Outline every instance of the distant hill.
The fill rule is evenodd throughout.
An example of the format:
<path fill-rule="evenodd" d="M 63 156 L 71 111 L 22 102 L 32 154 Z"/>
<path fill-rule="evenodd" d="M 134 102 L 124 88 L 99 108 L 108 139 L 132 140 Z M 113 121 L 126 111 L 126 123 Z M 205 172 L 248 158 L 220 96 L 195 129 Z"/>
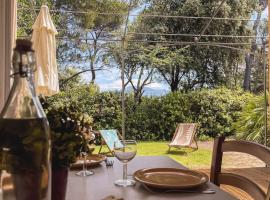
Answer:
<path fill-rule="evenodd" d="M 167 94 L 168 92 L 169 94 L 169 91 L 165 89 L 161 89 L 155 88 L 145 87 L 144 90 L 144 96 L 163 96 Z M 126 88 L 126 92 L 128 93 L 133 92 L 133 90 L 131 86 L 129 86 Z"/>

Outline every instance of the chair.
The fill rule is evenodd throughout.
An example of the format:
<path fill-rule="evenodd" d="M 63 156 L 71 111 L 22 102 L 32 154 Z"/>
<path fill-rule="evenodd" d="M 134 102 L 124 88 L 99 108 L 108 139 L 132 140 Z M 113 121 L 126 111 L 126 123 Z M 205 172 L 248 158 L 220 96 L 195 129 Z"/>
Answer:
<path fill-rule="evenodd" d="M 192 144 L 194 141 L 196 146 L 195 149 L 198 149 L 198 145 L 195 136 L 196 130 L 198 126 L 198 124 L 196 123 L 179 123 L 177 127 L 172 140 L 170 144 L 168 144 L 169 148 L 168 152 L 169 150 L 170 152 L 171 147 L 177 148 L 186 147 L 191 147 Z"/>
<path fill-rule="evenodd" d="M 269 187 L 267 194 L 255 183 L 251 180 L 245 177 L 238 174 L 228 173 L 221 172 L 222 158 L 224 152 L 237 152 L 246 153 L 252 155 L 265 162 L 269 167 L 270 161 L 270 148 L 264 146 L 253 142 L 243 141 L 225 141 L 225 137 L 216 137 L 214 143 L 212 161 L 210 175 L 210 181 L 219 186 L 222 184 L 233 186 L 241 189 L 249 194 L 253 198 L 257 200 L 269 200 L 270 191 Z"/>
<path fill-rule="evenodd" d="M 113 129 L 110 130 L 99 130 L 100 135 L 101 133 L 102 140 L 101 145 L 99 150 L 99 154 L 101 151 L 104 143 L 105 143 L 109 150 L 110 151 L 106 153 L 111 153 L 113 155 L 114 144 L 117 142 L 117 144 L 118 142 L 120 146 L 121 145 L 117 130 Z"/>

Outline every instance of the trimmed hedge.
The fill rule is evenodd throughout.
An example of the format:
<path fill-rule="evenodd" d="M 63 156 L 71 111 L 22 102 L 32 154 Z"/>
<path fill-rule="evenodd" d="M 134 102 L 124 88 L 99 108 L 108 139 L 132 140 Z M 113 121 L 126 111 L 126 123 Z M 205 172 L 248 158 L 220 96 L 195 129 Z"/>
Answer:
<path fill-rule="evenodd" d="M 239 89 L 231 90 L 224 88 L 219 88 L 215 89 L 208 89 L 198 90 L 187 93 L 176 92 L 160 97 L 143 97 L 142 102 L 138 105 L 134 102 L 132 94 L 126 95 L 126 134 L 127 138 L 139 140 L 170 140 L 178 123 L 185 122 L 196 122 L 200 124 L 198 136 L 204 138 L 207 136 L 214 137 L 219 134 L 223 134 L 227 136 L 234 134 L 234 130 L 231 125 L 236 121 L 237 115 L 241 110 L 246 101 L 254 96 L 250 93 L 246 93 Z M 116 129 L 121 130 L 121 107 L 120 94 L 113 92 L 106 92 L 90 91 L 88 86 L 83 86 L 58 94 L 46 100 L 50 101 L 52 106 L 56 105 L 71 104 L 78 107 L 78 111 L 88 113 L 93 119 L 93 128 L 97 130 L 100 129 Z"/>

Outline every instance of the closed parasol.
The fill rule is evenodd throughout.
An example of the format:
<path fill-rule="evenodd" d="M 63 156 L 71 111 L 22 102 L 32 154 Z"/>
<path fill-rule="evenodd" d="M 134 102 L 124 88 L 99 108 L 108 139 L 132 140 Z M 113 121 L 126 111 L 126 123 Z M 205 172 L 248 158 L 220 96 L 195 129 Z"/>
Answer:
<path fill-rule="evenodd" d="M 49 96 L 55 94 L 59 92 L 59 86 L 57 65 L 56 56 L 56 41 L 55 36 L 57 32 L 50 15 L 49 10 L 47 6 L 43 5 L 35 22 L 33 26 L 33 36 L 32 34 L 33 49 L 35 50 L 37 65 L 37 69 L 35 73 L 35 83 L 37 94 L 42 95 Z"/>

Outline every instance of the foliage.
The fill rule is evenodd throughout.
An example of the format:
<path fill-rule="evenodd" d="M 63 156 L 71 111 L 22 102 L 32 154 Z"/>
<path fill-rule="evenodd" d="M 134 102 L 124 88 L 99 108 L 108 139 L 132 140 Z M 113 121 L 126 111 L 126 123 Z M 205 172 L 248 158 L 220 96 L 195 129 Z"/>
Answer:
<path fill-rule="evenodd" d="M 125 20 L 125 16 L 127 12 L 129 5 L 128 1 L 116 0 L 90 0 L 86 1 L 76 0 L 40 0 L 34 1 L 22 0 L 18 0 L 18 6 L 22 8 L 18 12 L 18 30 L 17 32 L 18 36 L 31 36 L 32 31 L 32 27 L 39 11 L 28 12 L 30 8 L 38 8 L 43 4 L 48 5 L 49 9 L 52 10 L 58 9 L 62 12 L 51 12 L 52 19 L 58 31 L 58 36 L 66 39 L 57 39 L 57 57 L 60 69 L 71 66 L 80 69 L 80 72 L 91 72 L 91 79 L 94 84 L 96 77 L 96 71 L 104 69 L 100 59 L 105 50 L 104 45 L 97 44 L 106 39 L 114 38 L 116 35 L 112 32 L 120 29 Z M 71 12 L 66 14 L 66 10 L 84 11 L 84 14 L 78 14 Z M 138 4 L 139 0 L 134 0 L 131 6 L 131 9 L 135 8 Z M 113 15 L 99 14 L 102 13 L 121 13 L 118 15 Z"/>
<path fill-rule="evenodd" d="M 191 57 L 187 54 L 189 53 L 185 49 L 179 48 L 158 47 L 153 50 L 154 52 L 155 50 L 155 56 L 153 59 L 153 66 L 155 66 L 158 70 L 160 74 L 168 85 L 170 86 L 171 90 L 172 91 L 176 91 L 180 88 L 181 89 L 187 90 L 188 89 L 192 89 L 189 84 L 189 80 L 185 75 L 189 69 L 188 66 L 189 62 L 190 64 Z"/>
<path fill-rule="evenodd" d="M 161 97 L 143 97 L 141 104 L 138 105 L 131 94 L 126 94 L 126 134 L 127 138 L 139 140 L 171 140 L 176 127 L 178 123 L 191 122 L 199 123 L 200 127 L 197 133 L 199 138 L 214 137 L 221 134 L 228 136 L 234 134 L 234 130 L 231 125 L 237 120 L 237 112 L 241 111 L 244 104 L 245 100 L 254 97 L 250 93 L 246 93 L 239 89 L 231 90 L 224 88 L 198 90 L 188 93 L 175 92 Z M 104 92 L 100 93 L 97 91 L 90 95 L 89 86 L 84 86 L 80 88 L 75 88 L 62 93 L 56 101 L 62 104 L 72 105 L 77 112 L 86 113 L 93 118 L 93 129 L 97 130 L 102 129 L 116 129 L 121 130 L 121 108 L 120 93 Z M 51 103 L 52 107 L 55 104 Z"/>
<path fill-rule="evenodd" d="M 190 37 L 182 35 L 170 35 L 174 34 L 192 34 L 199 35 L 202 29 L 208 21 L 204 19 L 187 19 L 148 17 L 144 17 L 143 14 L 165 14 L 179 16 L 212 16 L 220 1 L 192 0 L 167 1 L 161 0 L 133 0 L 131 10 L 135 9 L 142 15 L 133 19 L 131 24 L 128 28 L 126 52 L 125 69 L 125 75 L 134 92 L 135 99 L 140 103 L 144 87 L 156 78 L 163 81 L 169 85 L 172 91 L 188 91 L 200 88 L 213 88 L 223 85 L 231 88 L 242 85 L 242 80 L 244 76 L 244 70 L 242 66 L 244 62 L 244 52 L 218 46 L 199 45 L 199 42 L 228 43 L 254 43 L 250 45 L 233 46 L 243 50 L 248 49 L 253 53 L 246 55 L 247 72 L 245 76 L 253 92 L 262 91 L 263 79 L 263 51 L 266 47 L 266 38 L 252 38 L 244 37 L 240 38 L 228 37 Z M 18 0 L 18 27 L 17 36 L 31 36 L 33 23 L 39 11 L 29 12 L 29 8 L 38 8 L 45 3 L 51 9 L 57 9 L 61 12 L 50 12 L 59 33 L 57 43 L 57 57 L 60 69 L 71 66 L 77 68 L 79 73 L 91 72 L 91 81 L 95 82 L 97 70 L 103 70 L 107 64 L 103 58 L 105 54 L 109 54 L 113 57 L 109 44 L 106 40 L 121 40 L 125 18 L 129 5 L 128 1 L 116 0 L 91 0 L 87 1 L 79 0 L 38 0 L 34 1 Z M 213 20 L 203 35 L 248 35 L 267 36 L 266 23 L 254 25 L 246 20 Z M 228 18 L 261 18 L 259 10 L 266 6 L 265 0 L 244 0 L 238 1 L 230 0 L 225 2 L 215 17 Z M 66 13 L 66 10 L 86 11 L 84 14 Z M 119 15 L 107 15 L 99 13 L 119 13 Z M 128 42 L 133 39 L 143 43 Z M 163 44 L 153 42 L 162 40 Z M 184 42 L 193 43 L 185 46 Z M 149 31 L 152 34 L 141 34 Z M 255 45 L 261 42 L 265 45 Z M 114 64 L 119 65 L 119 59 Z M 162 33 L 170 33 L 163 36 Z M 143 49 L 135 52 L 131 49 L 135 50 Z M 258 14 L 254 13 L 254 8 Z"/>
<path fill-rule="evenodd" d="M 93 129 L 97 130 L 101 128 L 107 128 L 114 127 L 118 129 L 120 128 L 121 109 L 120 106 L 120 96 L 118 93 L 106 92 L 100 93 L 98 87 L 92 83 L 88 85 L 82 85 L 78 87 L 71 88 L 58 94 L 48 98 L 45 102 L 51 107 L 55 107 L 59 108 L 66 107 L 74 109 L 78 114 L 80 113 L 89 115 L 92 119 L 91 125 Z"/>
<path fill-rule="evenodd" d="M 70 78 L 72 77 L 78 73 L 78 70 L 75 68 L 69 67 L 71 68 L 61 69 L 60 68 L 59 75 L 59 86 L 61 91 L 63 91 L 68 90 L 81 85 L 82 83 L 82 78 L 79 76 L 75 76 L 74 78 Z"/>
<path fill-rule="evenodd" d="M 127 133 L 130 137 L 142 140 L 170 140 L 172 137 L 178 123 L 193 122 L 199 123 L 200 127 L 197 133 L 198 138 L 204 135 L 211 137 L 215 137 L 223 134 L 227 136 L 234 134 L 234 129 L 231 127 L 232 123 L 236 121 L 236 112 L 241 111 L 244 100 L 254 96 L 239 89 L 233 91 L 225 88 L 220 88 L 211 90 L 206 89 L 195 91 L 188 93 L 174 92 L 162 97 L 151 97 L 153 98 L 144 97 L 142 102 L 134 111 L 134 106 L 130 108 L 131 102 L 127 103 L 128 107 L 127 112 L 128 119 L 127 124 Z"/>
<path fill-rule="evenodd" d="M 239 89 L 231 90 L 224 88 L 220 88 L 218 89 L 210 90 L 204 89 L 197 93 L 196 91 L 189 93 L 189 99 L 191 104 L 190 111 L 190 115 L 192 116 L 192 120 L 199 123 L 200 125 L 199 135 L 206 135 L 211 137 L 215 137 L 218 135 L 231 135 L 234 133 L 234 129 L 232 127 L 233 122 L 236 120 L 236 112 L 242 110 L 242 106 L 245 100 L 254 96 L 250 93 L 246 93 Z"/>
<path fill-rule="evenodd" d="M 165 82 L 169 83 L 173 92 L 179 89 L 186 90 L 207 87 L 213 88 L 221 85 L 234 86 L 235 76 L 238 76 L 239 70 L 238 64 L 243 61 L 244 55 L 242 51 L 238 51 L 214 45 L 210 46 L 204 45 L 199 45 L 199 42 L 226 43 L 245 42 L 249 42 L 249 38 L 217 37 L 189 37 L 182 35 L 170 35 L 173 34 L 193 34 L 198 35 L 208 22 L 204 19 L 193 19 L 161 18 L 146 18 L 142 16 L 136 20 L 136 32 L 143 32 L 160 33 L 158 34 L 150 34 L 141 38 L 147 41 L 151 41 L 151 45 L 155 45 L 155 41 L 161 40 L 165 44 L 156 44 L 155 48 L 166 47 L 167 51 L 161 50 L 157 57 L 162 56 L 166 59 L 168 54 L 178 54 L 173 56 L 175 58 L 183 58 L 178 61 L 174 59 L 165 65 L 155 65 L 159 72 Z M 176 16 L 192 16 L 196 17 L 207 16 L 212 16 L 221 1 L 189 0 L 174 1 L 154 0 L 146 0 L 147 6 L 142 12 L 142 14 L 166 14 Z M 250 34 L 250 28 L 247 21 L 214 20 L 203 34 L 208 35 L 246 35 Z M 217 13 L 216 17 L 227 18 L 251 18 L 252 12 L 257 1 L 255 0 L 231 1 L 226 1 Z M 185 45 L 184 42 L 193 43 L 190 45 Z M 162 35 L 162 33 L 171 33 L 168 35 Z M 243 50 L 249 46 L 242 46 Z M 181 41 L 180 44 L 176 44 L 176 41 Z M 193 42 L 197 42 L 197 46 Z"/>
<path fill-rule="evenodd" d="M 66 65 L 70 65 L 71 63 L 81 69 L 82 72 L 91 72 L 91 82 L 94 83 L 96 78 L 96 71 L 105 69 L 101 60 L 102 56 L 106 51 L 106 44 L 102 44 L 102 41 L 115 38 L 116 34 L 111 32 L 113 32 L 120 29 L 125 20 L 125 15 L 127 12 L 129 4 L 125 1 L 117 0 L 90 0 L 86 1 L 58 0 L 57 3 L 60 8 L 87 12 L 82 15 L 73 14 L 71 19 L 68 23 L 68 27 L 65 35 L 75 39 L 75 42 L 65 41 L 61 41 L 58 50 L 58 58 Z M 118 15 L 113 15 L 99 14 L 102 13 L 121 13 Z M 132 8 L 136 6 L 136 1 L 134 1 Z M 82 30 L 80 31 L 74 31 L 76 30 Z"/>
<path fill-rule="evenodd" d="M 63 92 L 59 94 L 52 97 L 41 98 L 41 102 L 47 116 L 50 126 L 51 130 L 52 148 L 52 161 L 53 167 L 68 167 L 72 163 L 74 163 L 79 155 L 81 150 L 84 149 L 87 151 L 90 151 L 88 143 L 92 136 L 89 131 L 93 121 L 91 117 L 80 110 L 79 107 L 76 107 L 76 103 L 64 98 Z"/>
<path fill-rule="evenodd" d="M 246 102 L 244 106 L 242 111 L 238 113 L 238 117 L 236 122 L 234 123 L 234 127 L 236 130 L 236 134 L 237 138 L 246 140 L 255 141 L 264 144 L 264 135 L 265 127 L 264 120 L 265 114 L 264 107 L 265 103 L 263 94 L 262 96 L 257 96 L 253 98 Z M 268 129 L 269 131 L 269 126 Z"/>
<path fill-rule="evenodd" d="M 17 0 L 18 8 L 17 19 L 17 36 L 31 36 L 32 32 L 32 27 L 38 15 L 38 11 L 30 10 L 33 9 L 37 9 L 41 7 L 42 5 L 46 5 L 51 9 L 56 9 L 58 4 L 59 0 L 37 0 L 33 1 L 25 0 Z M 64 31 L 67 27 L 67 23 L 65 22 L 69 21 L 68 16 L 66 15 L 54 13 L 50 13 L 52 17 L 52 19 L 54 23 L 57 28 L 60 35 L 64 33 Z M 60 28 L 57 27 L 61 27 L 62 30 L 59 30 Z M 66 0 L 62 0 L 66 2 L 68 1 Z"/>
<path fill-rule="evenodd" d="M 92 103 L 88 102 L 90 104 L 88 113 L 92 116 L 94 120 L 94 124 L 93 128 L 97 130 L 102 129 L 106 129 L 115 128 L 119 130 L 120 130 L 121 124 L 121 114 L 120 97 L 120 93 L 104 92 L 104 93 L 100 93 L 95 96 L 93 96 L 93 100 Z"/>
<path fill-rule="evenodd" d="M 262 44 L 264 44 L 259 47 L 257 42 L 257 38 L 259 35 L 263 36 L 267 35 L 266 27 L 262 27 L 261 25 L 266 25 L 262 23 L 261 24 L 262 12 L 267 9 L 268 1 L 266 0 L 258 0 L 258 3 L 255 10 L 256 10 L 256 16 L 255 20 L 253 24 L 252 33 L 256 37 L 252 38 L 250 48 L 248 52 L 246 53 L 245 58 L 245 69 L 243 85 L 243 89 L 246 91 L 251 91 L 251 86 L 253 86 L 252 81 L 256 80 L 257 79 L 252 77 L 253 73 L 255 76 L 260 73 L 260 76 L 263 77 L 264 72 L 264 64 L 259 61 L 264 59 L 267 60 L 267 56 L 264 52 L 266 47 L 267 40 L 266 38 L 262 38 L 260 39 Z M 254 72 L 252 73 L 253 68 L 255 68 L 255 74 Z M 256 82 L 255 85 L 255 89 L 258 90 L 258 88 L 256 88 Z M 261 84 L 261 87 L 263 87 L 263 84 Z M 260 72 L 260 67 L 262 71 Z M 257 55 L 260 54 L 262 55 Z"/>

